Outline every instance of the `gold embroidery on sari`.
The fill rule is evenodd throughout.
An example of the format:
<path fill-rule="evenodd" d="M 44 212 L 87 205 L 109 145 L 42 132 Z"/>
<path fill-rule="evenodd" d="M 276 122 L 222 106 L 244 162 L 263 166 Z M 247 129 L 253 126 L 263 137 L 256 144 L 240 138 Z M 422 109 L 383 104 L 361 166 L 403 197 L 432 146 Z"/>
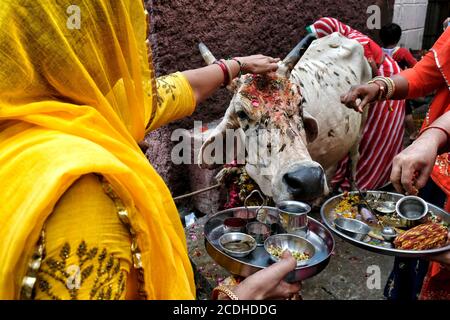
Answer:
<path fill-rule="evenodd" d="M 68 265 L 67 261 L 72 252 L 70 245 L 66 242 L 61 249 L 59 255 L 59 260 L 52 257 L 45 260 L 38 273 L 37 285 L 36 289 L 46 294 L 50 298 L 56 300 L 60 300 L 64 298 L 55 294 L 53 290 L 56 284 L 62 285 L 71 299 L 76 300 L 80 291 L 88 278 L 95 275 L 95 279 L 91 288 L 89 298 L 103 300 L 120 299 L 126 288 L 126 276 L 125 271 L 121 270 L 120 260 L 109 254 L 105 248 L 98 254 L 99 251 L 97 247 L 89 249 L 85 241 L 82 241 L 79 245 L 76 252 L 79 263 Z"/>
<path fill-rule="evenodd" d="M 158 107 L 160 107 L 164 102 L 164 97 L 159 94 L 160 90 L 166 91 L 165 92 L 166 96 L 171 96 L 173 101 L 175 101 L 176 97 L 174 92 L 176 91 L 176 86 L 172 83 L 166 79 L 170 78 L 176 78 L 179 76 L 175 74 L 171 74 L 171 75 L 162 76 L 157 78 L 156 80 L 157 86 L 157 93 L 158 91 L 157 99 Z"/>

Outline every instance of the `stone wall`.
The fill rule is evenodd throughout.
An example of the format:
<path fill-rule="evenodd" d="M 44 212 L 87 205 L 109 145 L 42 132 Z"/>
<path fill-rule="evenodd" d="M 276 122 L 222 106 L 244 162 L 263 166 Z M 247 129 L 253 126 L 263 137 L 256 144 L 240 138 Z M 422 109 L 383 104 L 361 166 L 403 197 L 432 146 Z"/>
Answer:
<path fill-rule="evenodd" d="M 400 41 L 401 46 L 414 50 L 418 50 L 422 48 L 422 41 L 424 32 L 427 10 L 428 0 L 395 0 L 393 22 L 397 23 L 403 29 L 402 37 Z"/>
<path fill-rule="evenodd" d="M 217 57 L 239 56 L 260 53 L 276 57 L 284 57 L 306 33 L 305 27 L 320 17 L 327 16 L 335 17 L 357 29 L 376 37 L 376 32 L 367 30 L 366 23 L 368 16 L 366 12 L 368 6 L 378 4 L 382 9 L 382 23 L 391 22 L 394 0 L 348 0 L 342 1 L 328 0 L 303 1 L 299 0 L 154 0 L 146 5 L 152 16 L 152 32 L 151 39 L 153 46 L 154 63 L 158 74 L 166 74 L 174 71 L 200 67 L 204 65 L 197 48 L 198 42 L 203 41 Z M 150 134 L 147 139 L 151 146 L 147 153 L 150 160 L 169 186 L 174 196 L 189 191 L 187 170 L 181 166 L 174 166 L 170 160 L 170 150 L 174 143 L 169 140 L 172 130 L 179 127 L 192 128 L 194 119 L 208 122 L 221 117 L 230 100 L 230 94 L 224 90 L 220 90 L 199 107 L 191 117 L 173 123 Z"/>

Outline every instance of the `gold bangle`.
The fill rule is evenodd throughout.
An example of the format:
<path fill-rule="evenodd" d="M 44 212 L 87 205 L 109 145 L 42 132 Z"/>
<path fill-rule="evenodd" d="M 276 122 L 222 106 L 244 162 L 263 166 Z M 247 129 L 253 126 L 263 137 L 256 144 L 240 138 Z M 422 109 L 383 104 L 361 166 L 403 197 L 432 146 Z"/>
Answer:
<path fill-rule="evenodd" d="M 379 81 L 383 82 L 385 85 L 387 89 L 387 91 L 383 99 L 385 100 L 389 100 L 392 96 L 394 92 L 395 88 L 395 84 L 394 84 L 393 80 L 387 77 L 377 76 L 371 80 L 372 82 Z M 378 97 L 380 98 L 382 97 Z M 380 100 L 382 99 L 378 99 Z"/>
<path fill-rule="evenodd" d="M 387 77 L 386 80 L 390 83 L 391 87 L 391 91 L 390 94 L 387 95 L 387 99 L 390 99 L 393 95 L 395 92 L 395 84 L 394 80 L 390 79 L 392 78 Z"/>
<path fill-rule="evenodd" d="M 224 286 L 219 286 L 215 288 L 214 287 L 212 294 L 212 298 L 213 300 L 217 300 L 219 293 L 223 293 L 224 294 L 231 300 L 239 300 L 239 298 L 228 288 Z"/>

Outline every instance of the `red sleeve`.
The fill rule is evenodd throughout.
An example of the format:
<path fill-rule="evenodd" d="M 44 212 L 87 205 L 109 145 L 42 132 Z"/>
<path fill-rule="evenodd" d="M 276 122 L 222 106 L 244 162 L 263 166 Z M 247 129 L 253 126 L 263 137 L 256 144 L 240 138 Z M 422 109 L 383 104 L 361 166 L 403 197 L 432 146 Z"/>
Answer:
<path fill-rule="evenodd" d="M 430 51 L 412 68 L 403 71 L 399 74 L 404 77 L 408 80 L 409 85 L 408 94 L 408 98 L 414 98 L 426 96 L 443 85 L 445 85 L 445 81 L 440 71 L 437 66 L 432 52 Z"/>

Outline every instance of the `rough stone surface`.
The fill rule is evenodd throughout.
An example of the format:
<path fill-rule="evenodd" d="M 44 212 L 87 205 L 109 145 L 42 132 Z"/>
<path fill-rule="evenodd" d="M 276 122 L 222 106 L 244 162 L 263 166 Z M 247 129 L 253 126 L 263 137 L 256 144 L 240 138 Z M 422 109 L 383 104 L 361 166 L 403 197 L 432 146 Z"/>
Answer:
<path fill-rule="evenodd" d="M 353 0 L 339 1 L 331 0 L 311 1 L 289 0 L 243 0 L 239 1 L 231 0 L 216 1 L 212 0 L 148 0 L 146 5 L 152 16 L 151 40 L 153 47 L 154 64 L 158 75 L 170 73 L 174 71 L 200 67 L 204 65 L 197 48 L 199 42 L 203 40 L 217 57 L 239 56 L 260 53 L 276 57 L 284 57 L 305 34 L 305 27 L 322 16 L 333 16 L 364 32 L 372 35 L 377 34 L 366 29 L 366 21 L 369 16 L 366 12 L 368 5 L 377 4 L 382 8 L 382 24 L 391 20 L 394 0 Z M 149 135 L 146 140 L 152 145 L 147 154 L 152 163 L 168 184 L 175 196 L 189 191 L 186 181 L 188 171 L 181 166 L 172 165 L 170 161 L 170 151 L 173 144 L 170 140 L 170 133 L 176 128 L 192 128 L 194 119 L 206 122 L 220 118 L 229 103 L 231 95 L 224 90 L 220 90 L 212 97 L 200 105 L 192 116 L 164 127 Z"/>

